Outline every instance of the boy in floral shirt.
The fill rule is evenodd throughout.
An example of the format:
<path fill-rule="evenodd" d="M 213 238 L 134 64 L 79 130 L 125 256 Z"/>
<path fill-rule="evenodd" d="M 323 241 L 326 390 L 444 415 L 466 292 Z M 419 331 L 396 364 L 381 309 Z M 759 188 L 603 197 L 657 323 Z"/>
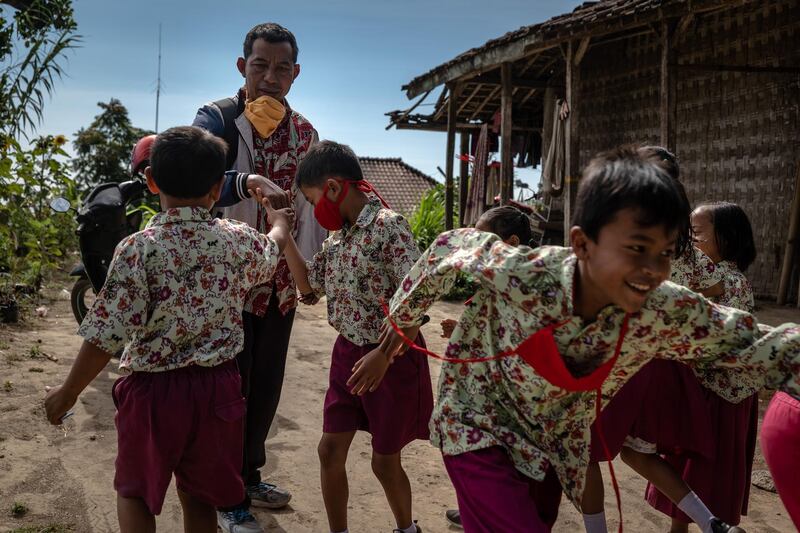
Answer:
<path fill-rule="evenodd" d="M 692 366 L 704 385 L 731 401 L 740 401 L 766 385 L 800 393 L 800 329 L 790 323 L 762 336 L 752 315 L 714 304 L 687 289 L 667 281 L 678 228 L 690 209 L 672 180 L 658 165 L 625 148 L 596 157 L 583 173 L 570 238 L 573 247 L 516 248 L 503 244 L 497 236 L 466 229 L 443 233 L 410 271 L 390 303 L 390 316 L 396 326 L 413 330 L 429 306 L 450 287 L 458 272 L 470 273 L 480 285 L 471 306 L 467 307 L 447 346 L 446 357 L 461 360 L 443 364 L 436 407 L 431 422 L 432 442 L 442 451 L 446 468 L 455 487 L 465 530 L 473 532 L 549 531 L 541 516 L 557 513 L 557 498 L 543 489 L 551 466 L 571 501 L 580 503 L 590 454 L 590 427 L 597 413 L 596 399 L 604 406 L 636 372 L 654 357 L 674 358 Z M 392 355 L 403 339 L 394 332 L 385 337 L 378 350 Z"/>
<path fill-rule="evenodd" d="M 120 356 L 119 369 L 125 376 L 115 382 L 112 393 L 117 410 L 118 451 L 115 480 L 120 528 L 123 533 L 156 531 L 154 515 L 159 514 L 173 473 L 182 506 L 186 531 L 216 532 L 215 506 L 237 504 L 243 497 L 241 473 L 244 402 L 239 374 L 234 360 L 243 343 L 241 311 L 250 288 L 270 280 L 292 225 L 292 212 L 268 209 L 272 230 L 264 236 L 242 223 L 211 218 L 210 209 L 219 197 L 225 169 L 225 143 L 196 127 L 178 127 L 159 134 L 152 148 L 150 166 L 145 171 L 149 189 L 160 196 L 162 211 L 154 216 L 145 229 L 127 238 L 118 245 L 104 286 L 78 332 L 85 340 L 64 384 L 50 391 L 45 400 L 47 418 L 58 425 L 81 393 L 115 354 Z"/>

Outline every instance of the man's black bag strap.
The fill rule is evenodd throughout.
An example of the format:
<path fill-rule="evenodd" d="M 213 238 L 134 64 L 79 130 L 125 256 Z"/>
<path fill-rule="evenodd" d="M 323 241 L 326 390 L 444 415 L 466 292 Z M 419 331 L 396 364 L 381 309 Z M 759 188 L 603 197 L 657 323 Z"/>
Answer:
<path fill-rule="evenodd" d="M 213 102 L 220 110 L 222 115 L 224 128 L 223 137 L 228 146 L 228 150 L 226 164 L 226 169 L 233 169 L 237 158 L 239 141 L 239 133 L 234 120 L 244 111 L 244 99 L 238 96 L 231 98 L 224 98 Z"/>

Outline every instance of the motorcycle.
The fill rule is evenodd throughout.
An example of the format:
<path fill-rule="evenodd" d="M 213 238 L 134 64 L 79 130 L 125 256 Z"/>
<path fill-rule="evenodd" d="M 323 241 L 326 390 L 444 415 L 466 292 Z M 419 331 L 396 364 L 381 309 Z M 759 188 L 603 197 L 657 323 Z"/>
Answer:
<path fill-rule="evenodd" d="M 93 295 L 98 293 L 104 284 L 114 251 L 118 243 L 127 236 L 139 230 L 142 221 L 143 213 L 140 208 L 128 209 L 133 202 L 142 198 L 146 186 L 140 178 L 120 183 L 104 183 L 94 188 L 85 198 L 76 212 L 76 218 L 78 225 L 76 232 L 79 238 L 79 248 L 82 262 L 73 268 L 69 275 L 76 278 L 70 294 L 71 307 L 76 320 L 80 324 L 88 311 Z M 66 198 L 55 198 L 50 205 L 53 210 L 64 213 L 74 209 Z"/>

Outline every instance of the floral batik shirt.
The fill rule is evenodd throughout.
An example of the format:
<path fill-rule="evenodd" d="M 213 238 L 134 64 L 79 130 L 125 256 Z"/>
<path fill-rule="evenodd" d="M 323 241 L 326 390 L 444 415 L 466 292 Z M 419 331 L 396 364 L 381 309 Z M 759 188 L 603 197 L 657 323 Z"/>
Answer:
<path fill-rule="evenodd" d="M 696 247 L 692 247 L 683 255 L 671 261 L 671 268 L 670 281 L 688 288 L 696 292 L 700 292 L 713 286 L 722 281 L 722 277 L 718 271 L 717 267 L 709 257 Z"/>
<path fill-rule="evenodd" d="M 276 242 L 241 222 L 213 218 L 208 210 L 196 207 L 171 208 L 155 215 L 144 230 L 125 238 L 117 247 L 104 285 L 77 332 L 87 341 L 111 354 L 121 353 L 119 367 L 122 372 L 160 372 L 193 365 L 215 366 L 234 358 L 243 347 L 243 330 L 241 312 L 248 293 L 252 287 L 269 281 L 278 262 L 279 250 Z"/>
<path fill-rule="evenodd" d="M 383 303 L 387 305 L 400 283 L 420 256 L 408 223 L 403 216 L 383 207 L 378 199 L 370 199 L 359 215 L 354 225 L 332 233 L 325 241 L 321 250 L 308 264 L 308 278 L 315 295 L 327 297 L 328 322 L 346 339 L 360 346 L 377 343 L 385 317 Z"/>
<path fill-rule="evenodd" d="M 743 310 L 752 313 L 755 309 L 755 305 L 752 286 L 746 276 L 740 271 L 735 263 L 731 261 L 722 261 L 717 264 L 717 269 L 722 279 L 723 285 L 723 295 L 713 299 L 716 303 L 730 307 Z"/>
<path fill-rule="evenodd" d="M 618 306 L 606 306 L 591 323 L 573 315 L 573 282 L 578 261 L 569 248 L 547 246 L 534 249 L 505 245 L 496 235 L 470 230 L 456 230 L 442 234 L 414 265 L 391 301 L 390 314 L 401 328 L 419 323 L 426 310 L 452 285 L 459 271 L 469 274 L 480 284 L 471 305 L 467 306 L 448 343 L 446 357 L 468 359 L 490 356 L 518 347 L 526 338 L 547 325 L 565 322 L 554 330 L 554 338 L 567 367 L 576 376 L 586 375 L 612 357 L 625 314 Z M 541 480 L 551 464 L 572 502 L 580 502 L 589 461 L 590 427 L 595 418 L 595 392 L 569 392 L 544 380 L 520 357 L 512 356 L 496 360 L 469 364 L 442 363 L 437 400 L 431 422 L 432 442 L 446 455 L 456 455 L 493 446 L 503 446 L 519 471 L 534 479 Z M 713 304 L 701 296 L 669 281 L 653 290 L 640 311 L 629 316 L 628 328 L 617 363 L 601 388 L 604 406 L 642 366 L 655 356 L 680 360 L 705 373 L 704 383 L 730 401 L 740 401 L 765 385 L 800 391 L 800 327 L 783 325 L 762 337 L 751 314 Z"/>
<path fill-rule="evenodd" d="M 317 134 L 312 125 L 304 116 L 292 110 L 286 101 L 287 113 L 276 129 L 268 138 L 262 138 L 253 127 L 253 167 L 255 173 L 266 177 L 286 191 L 293 191 L 294 181 L 298 165 L 317 138 Z M 272 282 L 253 289 L 244 310 L 260 316 L 265 316 L 274 289 L 280 310 L 284 314 L 297 306 L 296 287 L 285 259 L 281 256 Z M 265 210 L 259 205 L 258 230 L 266 233 L 270 229 Z"/>

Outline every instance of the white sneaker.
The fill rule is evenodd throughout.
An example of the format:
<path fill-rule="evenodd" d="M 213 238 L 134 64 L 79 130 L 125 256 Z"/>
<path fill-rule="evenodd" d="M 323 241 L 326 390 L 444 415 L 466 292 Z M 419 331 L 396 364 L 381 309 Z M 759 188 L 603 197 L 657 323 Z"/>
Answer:
<path fill-rule="evenodd" d="M 263 533 L 265 532 L 248 509 L 239 508 L 232 511 L 217 511 L 217 524 L 224 533 Z"/>

